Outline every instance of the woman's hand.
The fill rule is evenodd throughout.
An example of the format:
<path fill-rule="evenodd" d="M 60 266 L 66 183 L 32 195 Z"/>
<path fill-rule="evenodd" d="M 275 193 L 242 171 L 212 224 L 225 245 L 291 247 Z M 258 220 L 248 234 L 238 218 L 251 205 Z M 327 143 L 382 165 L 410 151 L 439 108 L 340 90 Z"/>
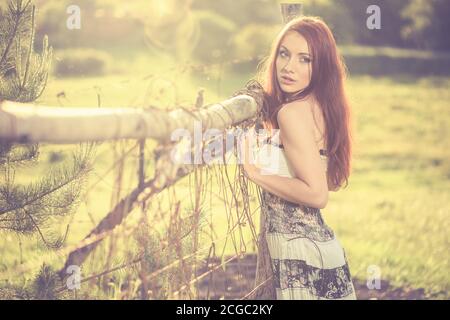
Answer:
<path fill-rule="evenodd" d="M 239 158 L 240 163 L 243 167 L 244 173 L 247 177 L 249 179 L 253 181 L 260 173 L 260 169 L 255 165 L 255 160 L 253 156 L 253 147 L 256 140 L 254 129 L 250 127 L 250 129 L 244 132 L 240 137 L 240 160 Z"/>

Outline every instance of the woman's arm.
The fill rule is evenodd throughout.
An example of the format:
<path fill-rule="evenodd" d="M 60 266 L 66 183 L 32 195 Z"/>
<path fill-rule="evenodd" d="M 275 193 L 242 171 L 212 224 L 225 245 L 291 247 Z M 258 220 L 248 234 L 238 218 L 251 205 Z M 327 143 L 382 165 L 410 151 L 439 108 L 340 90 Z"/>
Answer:
<path fill-rule="evenodd" d="M 314 140 L 313 122 L 312 111 L 307 101 L 294 101 L 284 106 L 278 113 L 277 118 L 280 128 L 286 157 L 295 174 L 295 178 L 285 177 L 274 175 L 267 175 L 260 172 L 259 168 L 246 162 L 244 168 L 249 178 L 264 189 L 284 199 L 289 201 L 323 209 L 326 205 L 328 201 L 328 188 L 327 184 L 326 173 L 321 162 L 318 148 Z"/>

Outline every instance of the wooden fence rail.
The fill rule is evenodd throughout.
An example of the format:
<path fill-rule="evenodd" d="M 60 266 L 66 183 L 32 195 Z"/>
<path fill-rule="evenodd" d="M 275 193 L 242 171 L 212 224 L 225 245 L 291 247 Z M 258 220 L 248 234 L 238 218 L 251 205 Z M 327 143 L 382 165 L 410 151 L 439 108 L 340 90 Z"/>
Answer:
<path fill-rule="evenodd" d="M 0 102 L 0 138 L 11 142 L 26 143 L 44 142 L 49 143 L 76 143 L 88 141 L 101 141 L 121 139 L 153 139 L 163 142 L 170 142 L 171 134 L 179 127 L 193 132 L 194 121 L 201 121 L 203 128 L 215 128 L 221 130 L 255 116 L 257 111 L 257 103 L 253 97 L 243 94 L 226 100 L 222 102 L 191 110 L 184 108 L 179 108 L 169 111 L 164 110 L 153 107 L 144 109 L 132 108 L 99 108 L 85 107 L 75 108 L 39 106 L 8 101 Z"/>

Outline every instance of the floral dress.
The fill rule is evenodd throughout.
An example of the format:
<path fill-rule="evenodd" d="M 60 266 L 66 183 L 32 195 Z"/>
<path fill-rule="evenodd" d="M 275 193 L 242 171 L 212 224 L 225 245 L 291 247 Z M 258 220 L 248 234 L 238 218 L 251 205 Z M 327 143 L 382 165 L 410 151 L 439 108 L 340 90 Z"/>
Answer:
<path fill-rule="evenodd" d="M 345 252 L 335 234 L 323 220 L 320 209 L 307 206 L 287 201 L 265 190 L 258 188 L 261 205 L 261 226 L 258 247 L 258 257 L 256 285 L 259 289 L 253 298 L 258 299 L 356 299 L 355 292 Z M 279 138 L 276 133 L 258 152 L 256 159 L 260 168 L 270 174 L 276 174 L 288 177 L 294 177 L 293 173 L 284 154 L 283 146 L 279 144 Z M 326 151 L 321 149 L 321 158 L 326 166 Z"/>

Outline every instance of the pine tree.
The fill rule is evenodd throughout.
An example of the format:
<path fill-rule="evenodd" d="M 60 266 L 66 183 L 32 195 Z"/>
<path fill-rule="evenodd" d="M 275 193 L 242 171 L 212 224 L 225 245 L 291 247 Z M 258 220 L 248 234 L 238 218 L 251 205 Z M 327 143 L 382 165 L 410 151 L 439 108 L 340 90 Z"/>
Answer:
<path fill-rule="evenodd" d="M 66 216 L 74 212 L 82 189 L 82 182 L 89 170 L 93 148 L 92 144 L 83 145 L 74 153 L 70 164 L 65 163 L 59 167 L 54 168 L 41 180 L 25 184 L 18 184 L 15 180 L 15 172 L 22 167 L 35 164 L 38 160 L 39 148 L 37 144 L 31 145 L 15 145 L 6 141 L 0 141 L 0 232 L 11 232 L 21 235 L 32 235 L 37 234 L 48 248 L 56 248 L 61 246 L 64 242 L 66 234 L 62 235 L 53 228 L 58 217 Z M 30 0 L 10 0 L 5 10 L 0 7 L 0 100 L 10 100 L 20 102 L 31 102 L 36 100 L 42 93 L 46 85 L 52 54 L 52 49 L 48 44 L 48 38 L 44 37 L 43 41 L 42 54 L 37 54 L 34 50 L 35 8 Z"/>
<path fill-rule="evenodd" d="M 8 9 L 4 12 L 0 7 L 0 98 L 3 99 L 22 102 L 30 102 L 36 100 L 42 93 L 46 85 L 52 54 L 52 49 L 48 44 L 48 37 L 43 38 L 42 54 L 36 54 L 33 49 L 34 45 L 35 19 L 35 9 L 30 0 L 25 4 L 23 0 L 13 0 L 8 2 Z"/>

